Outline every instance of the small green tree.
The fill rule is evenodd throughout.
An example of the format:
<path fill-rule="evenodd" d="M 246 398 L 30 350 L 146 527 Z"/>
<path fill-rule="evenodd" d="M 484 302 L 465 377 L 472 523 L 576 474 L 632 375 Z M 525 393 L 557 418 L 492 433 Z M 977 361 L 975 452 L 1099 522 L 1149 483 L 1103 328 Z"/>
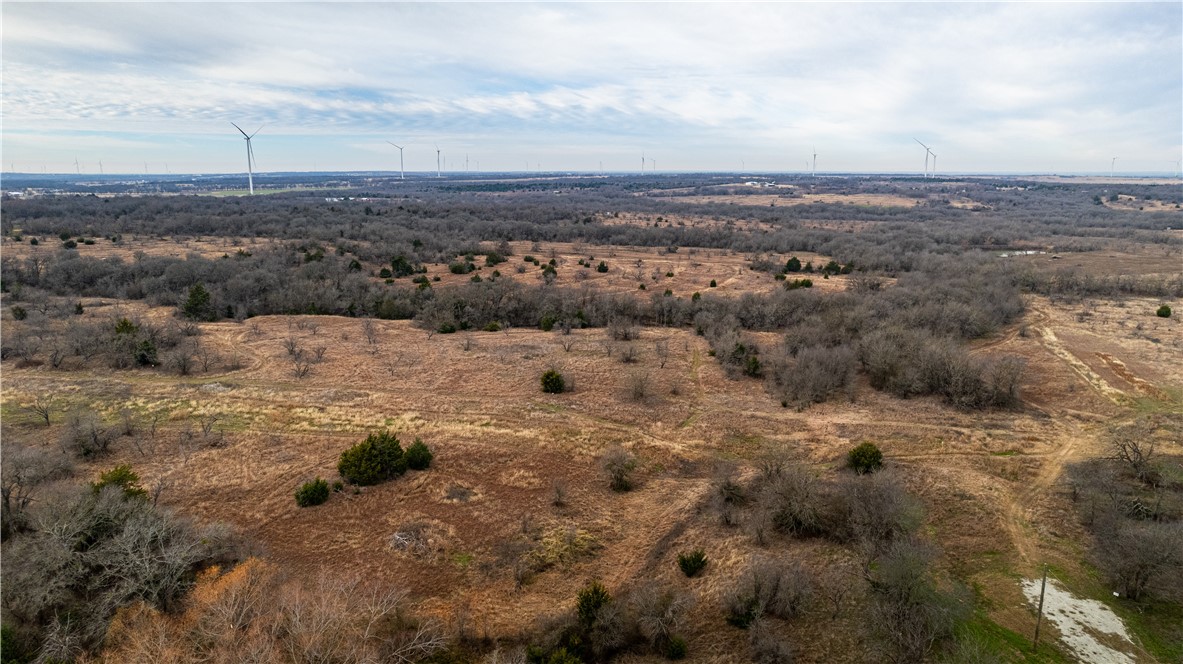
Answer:
<path fill-rule="evenodd" d="M 565 388 L 565 382 L 562 374 L 555 370 L 551 369 L 543 373 L 541 377 L 541 386 L 544 393 L 556 394 L 564 392 Z"/>
<path fill-rule="evenodd" d="M 371 434 L 362 442 L 342 452 L 338 465 L 339 474 L 348 482 L 359 485 L 373 485 L 403 474 L 408 466 L 399 440 L 394 434 L 384 431 Z"/>
<path fill-rule="evenodd" d="M 295 493 L 295 499 L 298 506 L 303 507 L 307 507 L 319 505 L 325 503 L 328 499 L 330 494 L 329 485 L 324 479 L 318 477 L 313 481 L 304 483 Z"/>
<path fill-rule="evenodd" d="M 799 272 L 802 268 L 801 262 L 798 258 L 794 256 L 789 259 L 786 264 L 785 268 L 785 272 L 792 273 Z"/>
<path fill-rule="evenodd" d="M 1164 304 L 1159 307 L 1156 311 L 1156 316 L 1164 318 L 1169 318 L 1172 314 L 1172 310 L 1170 306 Z"/>
<path fill-rule="evenodd" d="M 99 480 L 91 484 L 93 492 L 97 495 L 104 487 L 115 486 L 121 489 L 125 498 L 147 498 L 147 492 L 140 484 L 140 478 L 127 463 L 117 466 L 110 470 L 100 474 Z"/>
<path fill-rule="evenodd" d="M 594 625 L 601 609 L 612 600 L 611 595 L 603 584 L 597 580 L 593 580 L 580 590 L 577 595 L 576 610 L 579 624 L 586 629 Z"/>
<path fill-rule="evenodd" d="M 603 261 L 600 261 L 596 268 L 597 272 L 601 273 L 605 273 L 609 271 L 607 264 Z"/>
<path fill-rule="evenodd" d="M 682 572 L 688 577 L 693 577 L 699 574 L 705 567 L 708 561 L 704 551 L 700 548 L 692 551 L 678 555 L 678 564 Z"/>
<path fill-rule="evenodd" d="M 25 320 L 28 314 L 26 309 L 18 305 L 11 307 L 11 312 L 14 320 L 21 321 Z"/>
<path fill-rule="evenodd" d="M 883 455 L 879 448 L 873 444 L 868 442 L 864 442 L 850 450 L 848 454 L 848 465 L 860 474 L 869 473 L 873 472 L 881 467 L 883 462 Z"/>
<path fill-rule="evenodd" d="M 414 470 L 423 470 L 429 467 L 433 458 L 433 454 L 426 444 L 422 442 L 418 437 L 414 442 L 409 446 L 405 452 L 406 463 L 408 468 Z"/>
<path fill-rule="evenodd" d="M 191 320 L 211 321 L 217 319 L 217 312 L 212 303 L 212 298 L 210 294 L 201 283 L 196 283 L 189 290 L 188 296 L 182 307 L 182 313 Z"/>

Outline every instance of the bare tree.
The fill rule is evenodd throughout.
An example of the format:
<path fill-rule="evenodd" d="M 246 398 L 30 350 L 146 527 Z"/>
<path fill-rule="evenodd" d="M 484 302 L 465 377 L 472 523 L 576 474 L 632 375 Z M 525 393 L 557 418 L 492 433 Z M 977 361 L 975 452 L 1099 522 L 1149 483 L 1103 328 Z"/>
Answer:
<path fill-rule="evenodd" d="M 34 415 L 43 420 L 46 426 L 50 426 L 51 414 L 57 409 L 53 406 L 53 402 L 46 396 L 42 395 L 37 395 L 32 402 L 21 405 L 21 409 Z"/>
<path fill-rule="evenodd" d="M 655 343 L 655 353 L 658 359 L 660 368 L 664 368 L 669 358 L 669 344 L 668 340 L 660 340 Z"/>
<path fill-rule="evenodd" d="M 38 489 L 46 482 L 69 475 L 72 471 L 72 464 L 69 457 L 40 448 L 29 447 L 19 443 L 4 445 L 3 454 L 4 462 L 0 467 L 0 495 L 3 511 L 0 515 L 0 531 L 5 539 L 13 532 L 25 528 L 28 507 L 35 499 Z"/>
<path fill-rule="evenodd" d="M 374 323 L 373 319 L 365 318 L 362 323 L 362 332 L 368 344 L 372 345 L 376 345 L 378 341 L 378 332 L 377 327 Z"/>
<path fill-rule="evenodd" d="M 608 449 L 601 458 L 601 464 L 610 481 L 610 487 L 616 492 L 630 491 L 633 487 L 633 481 L 631 475 L 637 464 L 635 456 L 628 452 L 621 446 L 617 445 Z"/>

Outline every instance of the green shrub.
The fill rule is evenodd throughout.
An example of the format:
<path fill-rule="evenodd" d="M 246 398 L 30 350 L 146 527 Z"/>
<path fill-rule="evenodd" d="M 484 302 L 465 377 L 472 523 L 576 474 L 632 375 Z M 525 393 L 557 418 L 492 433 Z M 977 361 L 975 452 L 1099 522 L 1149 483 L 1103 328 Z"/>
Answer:
<path fill-rule="evenodd" d="M 63 243 L 63 248 L 68 249 L 74 249 L 77 247 L 77 243 L 73 240 L 68 240 Z"/>
<path fill-rule="evenodd" d="M 543 331 L 548 332 L 552 330 L 557 320 L 555 316 L 550 314 L 545 314 L 540 320 L 540 329 Z"/>
<path fill-rule="evenodd" d="M 328 500 L 330 491 L 328 483 L 324 480 L 318 477 L 313 481 L 304 483 L 295 493 L 295 499 L 298 506 L 303 507 L 307 507 L 319 505 L 324 503 Z"/>
<path fill-rule="evenodd" d="M 370 435 L 362 442 L 342 452 L 338 465 L 338 471 L 345 481 L 358 485 L 373 485 L 403 474 L 408 466 L 400 442 L 396 436 L 388 432 L 378 432 Z"/>
<path fill-rule="evenodd" d="M 28 314 L 26 309 L 20 306 L 14 306 L 10 308 L 14 320 L 21 321 L 26 319 Z"/>
<path fill-rule="evenodd" d="M 30 241 L 30 245 L 35 246 L 39 245 L 39 242 L 38 238 L 31 238 Z"/>
<path fill-rule="evenodd" d="M 448 334 L 455 333 L 457 330 L 456 326 L 453 323 L 447 322 L 440 324 L 437 329 L 437 332 L 441 334 Z"/>
<path fill-rule="evenodd" d="M 344 489 L 344 483 L 338 480 L 333 482 L 332 488 L 333 492 L 338 493 L 342 492 Z"/>
<path fill-rule="evenodd" d="M 871 443 L 865 442 L 851 449 L 848 454 L 848 465 L 860 474 L 873 472 L 881 467 L 883 457 L 882 453 L 878 447 Z"/>
<path fill-rule="evenodd" d="M 596 268 L 597 272 L 604 273 L 608 272 L 609 268 L 605 262 L 600 261 Z"/>
<path fill-rule="evenodd" d="M 683 637 L 675 635 L 669 639 L 664 648 L 664 655 L 667 659 L 674 660 L 680 660 L 685 658 L 688 653 L 688 645 L 686 641 Z"/>
<path fill-rule="evenodd" d="M 1164 318 L 1168 318 L 1172 315 L 1172 310 L 1170 306 L 1164 304 L 1156 310 L 1156 316 Z"/>
<path fill-rule="evenodd" d="M 408 447 L 405 453 L 406 464 L 409 469 L 416 470 L 423 470 L 428 468 L 433 458 L 433 454 L 428 447 L 420 439 L 416 438 L 414 442 Z"/>
<path fill-rule="evenodd" d="M 72 234 L 67 231 L 62 231 L 64 232 L 59 233 L 59 237 L 63 242 L 69 240 Z"/>
<path fill-rule="evenodd" d="M 713 288 L 717 287 L 717 283 L 716 280 L 712 279 L 710 282 L 709 287 Z"/>
<path fill-rule="evenodd" d="M 378 274 L 379 278 L 386 279 L 392 278 L 392 273 L 390 269 L 384 267 L 380 269 Z"/>
<path fill-rule="evenodd" d="M 104 488 L 108 486 L 115 486 L 121 489 L 125 498 L 147 498 L 147 491 L 140 486 L 140 478 L 128 464 L 123 464 L 99 475 L 99 480 L 91 484 L 93 492 L 97 494 Z"/>
<path fill-rule="evenodd" d="M 497 332 L 501 330 L 501 325 L 495 321 L 491 322 L 484 326 L 483 330 L 487 332 Z"/>
<path fill-rule="evenodd" d="M 556 394 L 564 392 L 565 388 L 565 382 L 563 376 L 557 371 L 552 369 L 543 373 L 541 377 L 541 386 L 544 393 Z"/>
<path fill-rule="evenodd" d="M 801 271 L 802 265 L 799 259 L 794 256 L 789 259 L 786 264 L 784 272 L 793 273 Z"/>
<path fill-rule="evenodd" d="M 579 623 L 586 628 L 594 624 L 601 608 L 607 605 L 612 599 L 606 587 L 597 580 L 593 580 L 578 592 L 576 606 Z"/>
<path fill-rule="evenodd" d="M 704 551 L 701 549 L 697 549 L 690 552 L 678 555 L 678 564 L 683 573 L 688 577 L 693 577 L 699 574 L 705 567 L 708 561 Z"/>

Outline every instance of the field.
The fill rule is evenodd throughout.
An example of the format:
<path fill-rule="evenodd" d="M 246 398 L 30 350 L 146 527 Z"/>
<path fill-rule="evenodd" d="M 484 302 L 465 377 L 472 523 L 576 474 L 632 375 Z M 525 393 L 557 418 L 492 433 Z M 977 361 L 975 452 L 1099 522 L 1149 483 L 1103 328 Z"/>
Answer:
<path fill-rule="evenodd" d="M 773 625 L 802 662 L 877 662 L 881 651 L 863 626 L 873 601 L 859 552 L 832 539 L 775 533 L 756 543 L 749 528 L 722 525 L 711 500 L 724 474 L 752 482 L 771 458 L 798 465 L 829 482 L 848 478 L 847 452 L 864 441 L 880 447 L 889 470 L 926 509 L 920 532 L 943 550 L 934 569 L 970 587 L 977 604 L 970 627 L 1002 661 L 1072 661 L 1072 654 L 1045 622 L 1046 659 L 1025 659 L 1036 616 L 1020 585 L 1049 566 L 1064 589 L 1109 603 L 1130 621 L 1134 641 L 1121 649 L 1135 662 L 1165 661 L 1177 634 L 1134 616 L 1137 604 L 1113 597 L 1083 551 L 1089 534 L 1077 518 L 1066 470 L 1071 464 L 1108 456 L 1111 429 L 1149 415 L 1176 419 L 1183 411 L 1183 321 L 1154 315 L 1160 305 L 1177 299 L 1140 295 L 1071 297 L 1025 293 L 1022 316 L 966 345 L 973 359 L 1020 358 L 1024 365 L 1017 408 L 977 410 L 960 408 L 935 395 L 898 398 L 858 375 L 842 394 L 804 407 L 782 402 L 761 379 L 727 374 L 710 339 L 692 326 L 642 326 L 634 339 L 618 340 L 604 327 L 544 330 L 523 326 L 445 332 L 416 322 L 331 315 L 260 315 L 198 324 L 188 333 L 202 348 L 184 372 L 142 367 L 118 370 L 69 356 L 55 368 L 42 355 L 4 359 L 2 407 L 4 438 L 52 446 L 66 435 L 67 412 L 91 412 L 112 429 L 134 422 L 103 457 L 79 460 L 76 475 L 89 481 L 116 464 L 130 464 L 163 505 L 207 523 L 229 523 L 266 557 L 298 578 L 343 571 L 409 591 L 421 614 L 484 643 L 517 643 L 596 578 L 614 591 L 656 580 L 690 591 L 696 601 L 682 623 L 692 661 L 747 662 L 748 632 L 728 626 L 720 606 L 753 556 L 797 561 L 810 570 L 823 590 L 848 581 L 852 591 L 830 595 L 800 617 Z M 792 256 L 819 267 L 836 256 L 810 251 L 751 251 L 702 246 L 601 245 L 589 242 L 512 240 L 507 262 L 456 275 L 441 261 L 424 261 L 423 274 L 437 293 L 497 272 L 526 288 L 546 288 L 541 269 L 523 256 L 556 261 L 557 286 L 634 299 L 771 296 L 783 290 L 773 272 L 751 269 L 757 257 L 781 266 Z M 395 431 L 405 446 L 419 437 L 436 453 L 431 469 L 371 487 L 346 487 L 321 506 L 302 509 L 292 501 L 296 487 L 317 477 L 335 480 L 340 452 L 377 430 Z M 156 237 L 128 232 L 119 241 L 77 246 L 76 254 L 101 259 L 198 255 L 215 262 L 242 249 L 259 254 L 295 241 L 211 235 Z M 1116 244 L 1095 252 L 991 259 L 1049 274 L 1066 266 L 1099 276 L 1139 273 L 1171 277 L 1180 257 L 1156 245 Z M 177 306 L 142 299 L 78 295 L 83 314 L 47 322 L 48 335 L 82 324 L 107 325 L 123 317 L 166 328 L 177 320 Z M 664 217 L 658 209 L 601 216 L 606 227 L 698 226 L 703 232 L 759 233 L 773 222 L 716 219 L 679 212 Z M 611 491 L 600 461 L 615 446 L 636 456 L 633 491 Z M 916 200 L 894 195 L 834 193 L 812 199 L 858 206 L 912 206 Z M 5 260 L 54 259 L 57 238 L 35 247 L 4 238 Z M 813 293 L 836 298 L 859 287 L 852 274 L 813 275 Z M 679 202 L 798 205 L 812 198 L 679 196 Z M 709 552 L 704 575 L 687 580 L 678 570 L 677 555 L 698 547 Z M 818 232 L 859 233 L 876 224 L 855 219 L 803 220 Z M 367 258 L 361 244 L 350 245 L 361 263 L 361 280 L 379 289 L 381 261 Z M 563 394 L 541 393 L 538 379 L 548 368 L 560 371 L 569 385 Z M 768 350 L 782 344 L 781 334 L 756 329 L 747 336 Z M 48 427 L 27 405 L 49 399 L 54 414 Z M 546 560 L 529 574 L 514 573 L 524 553 Z M 1178 439 L 1161 442 L 1159 455 L 1183 456 Z M 5 334 L 25 329 L 8 308 Z M 885 275 L 876 288 L 896 289 L 896 277 Z"/>

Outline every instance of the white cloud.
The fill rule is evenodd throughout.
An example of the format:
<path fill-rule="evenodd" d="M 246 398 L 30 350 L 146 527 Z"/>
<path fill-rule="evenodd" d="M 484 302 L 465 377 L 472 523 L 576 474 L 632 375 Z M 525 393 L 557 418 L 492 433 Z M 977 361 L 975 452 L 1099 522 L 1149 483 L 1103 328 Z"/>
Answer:
<path fill-rule="evenodd" d="M 942 146 L 942 164 L 969 169 L 1032 168 L 1054 160 L 1067 168 L 1096 169 L 1094 149 L 1161 163 L 1180 151 L 1183 84 L 1179 4 L 395 4 L 4 4 L 4 151 L 35 161 L 39 149 L 56 150 L 49 137 L 82 130 L 133 135 L 225 135 L 228 121 L 267 122 L 271 138 L 401 135 L 492 146 L 508 141 L 560 161 L 582 162 L 602 145 L 661 146 L 669 168 L 706 168 L 741 151 L 775 169 L 778 158 L 792 168 L 813 145 L 841 160 L 831 168 L 884 169 L 910 166 L 910 136 L 917 134 Z M 211 159 L 221 140 L 184 146 L 198 159 Z M 131 156 L 136 146 L 105 146 Z"/>

